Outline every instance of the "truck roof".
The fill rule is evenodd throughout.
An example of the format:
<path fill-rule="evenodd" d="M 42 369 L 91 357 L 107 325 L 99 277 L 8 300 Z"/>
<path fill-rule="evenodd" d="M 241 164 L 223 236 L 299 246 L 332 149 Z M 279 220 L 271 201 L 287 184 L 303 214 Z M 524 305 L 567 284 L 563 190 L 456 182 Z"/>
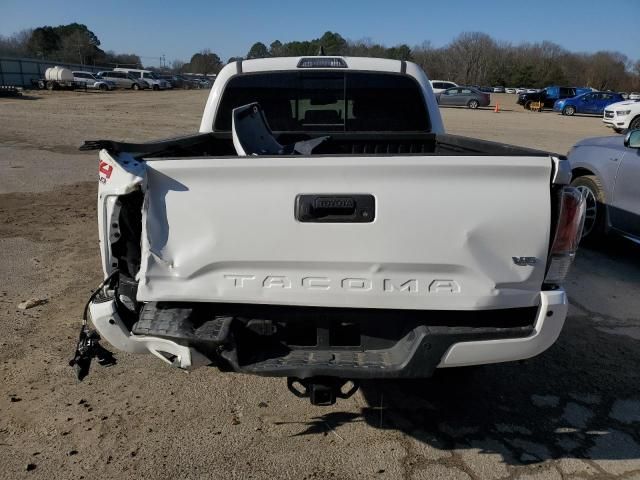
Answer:
<path fill-rule="evenodd" d="M 301 56 L 297 57 L 279 57 L 243 60 L 235 62 L 226 66 L 223 71 L 228 68 L 239 67 L 241 72 L 253 72 L 287 70 L 305 70 L 313 68 L 325 70 L 357 70 L 376 71 L 394 73 L 403 73 L 403 63 L 406 66 L 409 62 L 398 60 L 368 57 L 321 56 Z M 318 62 L 318 64 L 325 64 L 321 67 L 303 67 L 303 60 L 309 60 L 309 63 Z M 325 66 L 333 60 L 336 60 L 335 64 L 341 66 Z"/>

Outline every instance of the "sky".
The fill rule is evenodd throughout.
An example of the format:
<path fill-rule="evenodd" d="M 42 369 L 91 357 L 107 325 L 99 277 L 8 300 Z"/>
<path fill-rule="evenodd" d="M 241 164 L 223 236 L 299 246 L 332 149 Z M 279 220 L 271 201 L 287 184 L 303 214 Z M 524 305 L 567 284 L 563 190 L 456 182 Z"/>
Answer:
<path fill-rule="evenodd" d="M 467 31 L 482 31 L 496 39 L 515 43 L 547 40 L 557 43 L 570 51 L 591 52 L 602 50 L 618 50 L 633 60 L 640 60 L 640 0 L 620 0 L 605 2 L 590 0 L 473 1 L 385 0 L 298 1 L 240 0 L 231 1 L 197 0 L 182 1 L 144 0 L 112 1 L 0 0 L 0 35 L 9 35 L 19 30 L 46 25 L 55 26 L 74 22 L 86 24 L 101 40 L 101 48 L 122 53 L 137 53 L 147 66 L 157 65 L 162 54 L 169 65 L 173 59 L 188 61 L 192 54 L 207 48 L 218 54 L 225 62 L 230 56 L 244 56 L 254 42 L 260 41 L 268 45 L 277 39 L 283 42 L 317 38 L 329 29 L 351 40 L 367 39 L 389 46 L 404 43 L 413 46 L 429 40 L 434 47 L 444 46 L 460 33 Z"/>

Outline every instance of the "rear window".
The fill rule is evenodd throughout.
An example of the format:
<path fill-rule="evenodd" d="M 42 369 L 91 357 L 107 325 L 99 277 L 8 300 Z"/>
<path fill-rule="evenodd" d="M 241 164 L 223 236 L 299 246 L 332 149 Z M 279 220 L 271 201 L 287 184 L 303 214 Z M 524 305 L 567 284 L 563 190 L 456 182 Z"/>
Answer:
<path fill-rule="evenodd" d="M 561 87 L 559 90 L 559 94 L 561 98 L 573 97 L 577 95 L 575 89 L 571 88 Z"/>
<path fill-rule="evenodd" d="M 289 72 L 239 75 L 231 79 L 225 89 L 216 117 L 214 131 L 231 131 L 231 113 L 234 108 L 254 102 L 260 102 L 272 130 L 277 131 L 430 131 L 430 122 L 420 88 L 416 82 L 408 76 L 395 74 L 354 72 Z"/>

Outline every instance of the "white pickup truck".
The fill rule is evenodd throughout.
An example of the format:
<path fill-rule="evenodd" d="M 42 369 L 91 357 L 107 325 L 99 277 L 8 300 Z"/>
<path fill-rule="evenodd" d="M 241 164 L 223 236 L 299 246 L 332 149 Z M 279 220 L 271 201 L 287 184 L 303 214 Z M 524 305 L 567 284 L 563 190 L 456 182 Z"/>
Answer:
<path fill-rule="evenodd" d="M 99 237 L 105 281 L 88 302 L 91 320 L 102 338 L 124 352 L 147 352 L 180 369 L 211 364 L 228 371 L 287 377 L 290 391 L 317 404 L 329 404 L 354 392 L 360 379 L 428 377 L 437 369 L 519 360 L 535 356 L 552 345 L 562 329 L 567 310 L 567 298 L 562 285 L 577 248 L 584 215 L 583 197 L 568 185 L 572 174 L 565 158 L 545 152 L 446 134 L 429 81 L 422 69 L 410 62 L 371 58 L 307 57 L 240 60 L 223 68 L 211 89 L 198 134 L 136 145 L 107 140 L 88 141 L 82 148 L 99 150 Z"/>

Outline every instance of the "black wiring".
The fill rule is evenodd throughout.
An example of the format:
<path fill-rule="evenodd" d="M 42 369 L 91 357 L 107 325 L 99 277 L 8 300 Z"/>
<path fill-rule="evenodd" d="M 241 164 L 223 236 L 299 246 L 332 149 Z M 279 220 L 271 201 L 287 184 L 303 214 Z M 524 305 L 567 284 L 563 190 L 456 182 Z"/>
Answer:
<path fill-rule="evenodd" d="M 106 285 L 115 277 L 115 275 L 119 273 L 119 269 L 116 269 L 108 275 L 101 283 L 91 295 L 86 304 L 84 308 L 83 315 L 83 325 L 87 325 L 89 307 L 91 303 L 104 287 Z"/>

